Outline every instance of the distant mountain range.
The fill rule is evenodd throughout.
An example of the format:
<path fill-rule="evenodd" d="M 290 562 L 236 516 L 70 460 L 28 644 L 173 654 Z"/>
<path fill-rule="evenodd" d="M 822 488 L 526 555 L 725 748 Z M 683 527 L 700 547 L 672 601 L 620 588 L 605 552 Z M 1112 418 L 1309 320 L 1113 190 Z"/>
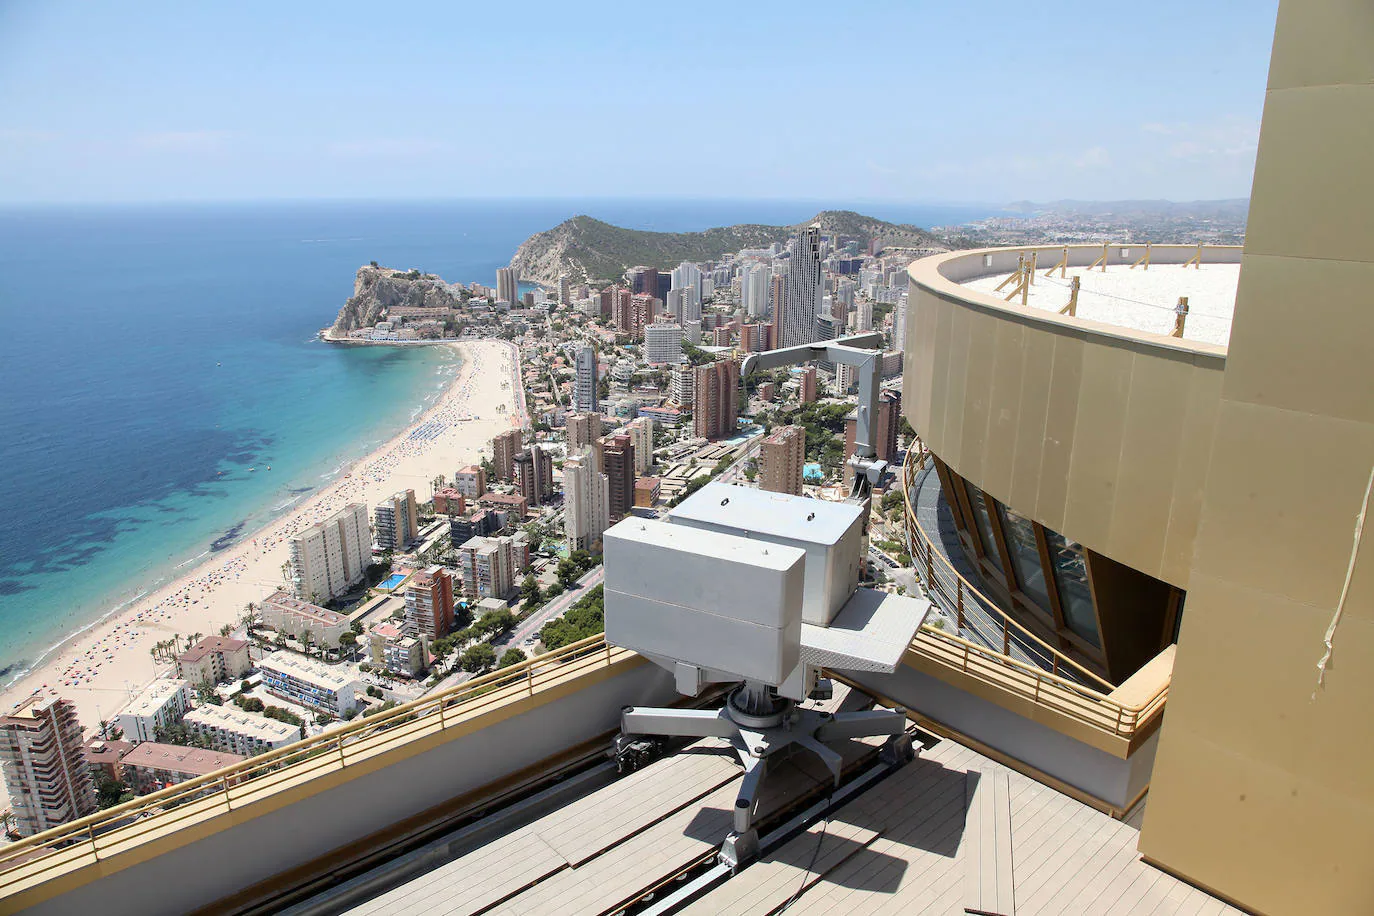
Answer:
<path fill-rule="evenodd" d="M 818 224 L 824 233 L 859 242 L 865 249 L 875 238 L 885 247 L 945 249 L 944 241 L 917 226 L 890 223 L 850 211 L 824 211 L 794 227 L 747 224 L 683 233 L 654 232 L 620 227 L 581 214 L 553 228 L 530 237 L 518 249 L 510 264 L 523 280 L 553 285 L 564 273 L 574 282 L 617 279 L 629 268 L 640 265 L 666 270 L 686 261 L 717 260 L 724 255 L 746 248 L 762 248 L 788 239 L 797 228 Z"/>
<path fill-rule="evenodd" d="M 1048 215 L 1110 217 L 1127 219 L 1158 218 L 1226 219 L 1244 221 L 1248 214 L 1248 198 L 1180 202 L 1164 200 L 1082 201 L 1069 199 L 1041 203 L 1022 201 L 1007 204 L 1003 209 L 1014 215 Z"/>

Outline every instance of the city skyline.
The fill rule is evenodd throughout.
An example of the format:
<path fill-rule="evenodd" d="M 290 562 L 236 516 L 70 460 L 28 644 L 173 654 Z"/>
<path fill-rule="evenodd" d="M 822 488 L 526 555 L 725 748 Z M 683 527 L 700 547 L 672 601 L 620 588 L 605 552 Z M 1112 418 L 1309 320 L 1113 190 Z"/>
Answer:
<path fill-rule="evenodd" d="M 1164 4 L 1144 18 L 1076 3 L 1038 12 L 1035 42 L 1026 43 L 1016 10 L 880 6 L 840 21 L 818 3 L 778 17 L 765 10 L 707 5 L 694 21 L 721 26 L 685 28 L 673 9 L 636 8 L 632 24 L 617 7 L 531 8 L 511 41 L 501 11 L 419 5 L 379 20 L 361 8 L 283 9 L 269 6 L 147 9 L 141 16 L 58 3 L 0 9 L 0 167 L 9 176 L 0 203 L 623 196 L 796 199 L 820 189 L 842 201 L 1004 202 L 1022 199 L 1233 198 L 1249 191 L 1275 3 L 1246 6 Z M 800 63 L 838 77 L 809 81 L 810 106 L 833 117 L 838 129 L 816 132 L 811 118 L 786 121 L 744 148 L 705 128 L 694 144 L 657 144 L 647 157 L 631 132 L 592 127 L 631 121 L 634 112 L 699 108 L 707 126 L 712 108 L 741 94 L 784 90 L 776 75 Z M 1055 84 L 1073 106 L 1026 105 L 1013 88 Z M 356 65 L 389 46 L 404 51 L 386 68 Z M 1148 75 L 1153 91 L 1137 99 L 1117 87 Z M 630 36 L 674 34 L 674 51 Z M 511 140 L 497 140 L 497 123 L 522 125 Z M 584 138 L 551 148 L 540 136 Z M 900 97 L 886 87 L 913 87 Z"/>

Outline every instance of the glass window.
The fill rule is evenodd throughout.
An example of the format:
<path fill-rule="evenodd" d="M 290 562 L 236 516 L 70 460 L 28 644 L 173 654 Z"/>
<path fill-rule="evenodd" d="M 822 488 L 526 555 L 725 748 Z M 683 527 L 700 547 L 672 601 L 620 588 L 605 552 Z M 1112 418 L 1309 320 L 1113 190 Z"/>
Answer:
<path fill-rule="evenodd" d="M 1003 523 L 1003 529 L 1019 589 L 1048 615 L 1053 616 L 1053 610 L 1032 522 L 999 503 L 997 509 Z"/>
<path fill-rule="evenodd" d="M 992 524 L 987 505 L 984 495 L 980 489 L 965 481 L 965 488 L 974 513 L 976 525 L 985 554 L 999 572 L 1005 573 L 1002 567 L 1001 559 L 992 528 Z"/>
<path fill-rule="evenodd" d="M 1094 646 L 1101 647 L 1091 593 L 1087 577 L 1085 555 L 1080 545 L 1047 528 L 1045 534 L 1060 598 L 1065 623 L 1068 629 Z"/>

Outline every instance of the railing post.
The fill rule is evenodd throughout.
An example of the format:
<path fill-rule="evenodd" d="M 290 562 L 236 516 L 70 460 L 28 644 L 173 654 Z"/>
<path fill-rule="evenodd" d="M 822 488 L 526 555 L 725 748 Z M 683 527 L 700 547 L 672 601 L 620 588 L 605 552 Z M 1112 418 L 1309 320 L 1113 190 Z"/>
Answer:
<path fill-rule="evenodd" d="M 963 587 L 962 580 L 956 578 L 957 612 L 957 626 L 961 634 L 965 626 L 964 610 Z"/>
<path fill-rule="evenodd" d="M 346 763 L 342 736 L 337 736 L 335 741 L 338 752 L 341 768 L 346 768 Z"/>
<path fill-rule="evenodd" d="M 100 861 L 99 853 L 97 848 L 93 825 L 87 825 L 86 831 L 88 836 L 92 854 L 94 859 L 98 862 Z"/>
<path fill-rule="evenodd" d="M 227 810 L 232 812 L 232 807 L 229 794 L 229 785 L 227 781 L 227 776 L 221 776 L 221 785 Z"/>
<path fill-rule="evenodd" d="M 439 714 L 441 725 L 441 732 L 446 730 L 446 717 L 445 713 L 447 704 L 447 697 L 441 697 L 439 700 Z"/>
<path fill-rule="evenodd" d="M 1003 634 L 1003 654 L 1009 656 L 1010 640 L 1009 626 L 1005 618 L 1002 622 Z"/>
<path fill-rule="evenodd" d="M 1118 704 L 1117 708 L 1116 735 L 1122 734 L 1122 717 L 1125 709 L 1119 705 Z"/>
<path fill-rule="evenodd" d="M 930 590 L 933 579 L 932 559 L 931 552 L 928 548 L 925 552 L 926 570 L 926 581 L 927 589 Z"/>

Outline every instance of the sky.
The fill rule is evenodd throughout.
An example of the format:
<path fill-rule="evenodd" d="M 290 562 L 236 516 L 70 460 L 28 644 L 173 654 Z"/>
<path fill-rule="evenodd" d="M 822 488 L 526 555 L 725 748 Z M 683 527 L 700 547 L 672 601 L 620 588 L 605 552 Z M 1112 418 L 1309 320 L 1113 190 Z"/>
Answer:
<path fill-rule="evenodd" d="M 942 203 L 1002 203 L 1017 200 L 1162 198 L 1184 200 L 1248 197 L 1278 0 L 1163 0 L 1146 6 L 1065 0 L 1042 4 L 958 0 L 854 3 L 695 2 L 305 3 L 70 3 L 63 0 L 0 1 L 0 205 L 186 201 L 608 197 L 810 199 Z"/>

